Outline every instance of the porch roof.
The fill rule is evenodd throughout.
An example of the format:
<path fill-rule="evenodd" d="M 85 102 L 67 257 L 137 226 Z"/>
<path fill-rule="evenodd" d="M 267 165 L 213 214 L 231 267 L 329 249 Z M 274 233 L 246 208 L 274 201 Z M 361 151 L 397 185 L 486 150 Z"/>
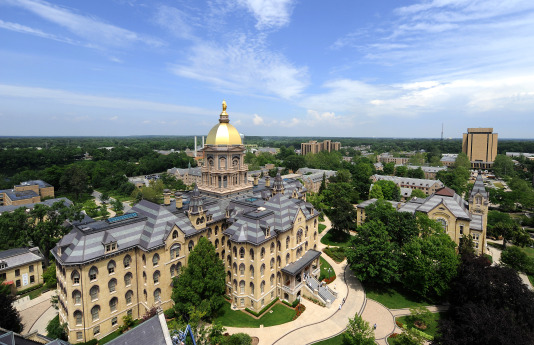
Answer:
<path fill-rule="evenodd" d="M 292 263 L 281 269 L 281 271 L 287 274 L 294 276 L 301 271 L 314 260 L 320 256 L 321 252 L 311 249 L 310 249 L 298 260 Z"/>

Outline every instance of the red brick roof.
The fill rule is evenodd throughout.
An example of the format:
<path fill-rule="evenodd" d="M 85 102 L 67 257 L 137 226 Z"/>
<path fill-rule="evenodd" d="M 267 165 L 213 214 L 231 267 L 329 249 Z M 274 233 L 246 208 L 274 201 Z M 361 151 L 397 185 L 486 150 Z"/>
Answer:
<path fill-rule="evenodd" d="M 456 192 L 452 189 L 447 187 L 444 187 L 439 189 L 434 193 L 437 195 L 453 197 L 455 193 Z"/>

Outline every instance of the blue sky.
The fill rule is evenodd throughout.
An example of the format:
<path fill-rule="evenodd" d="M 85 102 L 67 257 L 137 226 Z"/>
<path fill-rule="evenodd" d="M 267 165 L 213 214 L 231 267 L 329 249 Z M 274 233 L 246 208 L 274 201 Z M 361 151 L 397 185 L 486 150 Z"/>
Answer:
<path fill-rule="evenodd" d="M 231 121 L 244 135 L 260 135 L 382 137 L 439 137 L 443 123 L 446 137 L 458 138 L 469 127 L 491 127 L 503 138 L 534 138 L 534 0 L 489 0 L 361 1 L 277 0 L 139 1 L 133 0 L 79 1 L 0 0 L 0 135 L 205 135 L 217 121 L 223 98 L 227 101 Z"/>

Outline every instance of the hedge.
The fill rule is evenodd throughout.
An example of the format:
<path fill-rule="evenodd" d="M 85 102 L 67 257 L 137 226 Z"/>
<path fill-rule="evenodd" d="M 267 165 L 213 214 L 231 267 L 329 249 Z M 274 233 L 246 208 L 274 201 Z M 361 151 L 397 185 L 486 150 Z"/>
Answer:
<path fill-rule="evenodd" d="M 32 291 L 42 287 L 44 284 L 41 283 L 41 284 L 36 285 L 32 287 L 26 288 L 28 289 L 21 290 L 16 293 L 18 295 L 22 295 L 24 294 Z"/>
<path fill-rule="evenodd" d="M 259 317 L 266 311 L 276 302 L 277 302 L 279 298 L 277 296 L 273 301 L 263 308 L 261 311 L 257 313 L 247 308 L 244 310 L 246 311 L 253 315 L 257 317 Z"/>
<path fill-rule="evenodd" d="M 413 328 L 409 329 L 422 337 L 427 340 L 431 341 L 435 338 L 434 337 L 420 330 L 415 328 Z"/>

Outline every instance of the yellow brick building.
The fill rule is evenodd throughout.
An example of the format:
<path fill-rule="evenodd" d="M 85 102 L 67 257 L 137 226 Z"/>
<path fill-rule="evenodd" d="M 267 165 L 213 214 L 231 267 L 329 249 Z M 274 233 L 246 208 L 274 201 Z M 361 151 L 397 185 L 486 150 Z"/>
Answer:
<path fill-rule="evenodd" d="M 479 169 L 484 169 L 491 168 L 497 154 L 498 134 L 493 132 L 493 128 L 468 128 L 468 132 L 463 134 L 462 148 L 462 152 L 466 154 L 471 162 L 472 168 Z"/>
<path fill-rule="evenodd" d="M 0 280 L 11 286 L 12 293 L 16 293 L 18 291 L 28 289 L 43 283 L 43 277 L 42 279 L 44 258 L 42 254 L 37 247 L 33 248 L 19 248 L 11 249 L 0 252 Z"/>

